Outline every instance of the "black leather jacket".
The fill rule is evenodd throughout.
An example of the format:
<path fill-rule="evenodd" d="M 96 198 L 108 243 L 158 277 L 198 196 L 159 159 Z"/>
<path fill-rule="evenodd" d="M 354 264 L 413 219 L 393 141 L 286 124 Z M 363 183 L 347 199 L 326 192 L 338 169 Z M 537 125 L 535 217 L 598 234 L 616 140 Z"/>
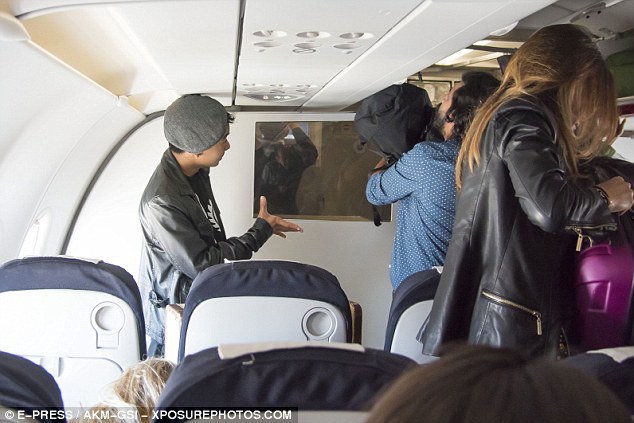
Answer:
<path fill-rule="evenodd" d="M 162 343 L 164 338 L 164 324 L 165 306 L 170 303 L 183 303 L 192 281 L 204 268 L 230 260 L 249 259 L 265 242 L 272 234 L 272 229 L 268 223 L 259 217 L 245 235 L 226 239 L 223 226 L 218 214 L 218 226 L 215 231 L 196 195 L 171 152 L 167 150 L 151 178 L 143 194 L 139 208 L 139 216 L 144 238 L 139 277 L 139 283 L 143 302 L 147 333 L 152 338 Z M 208 196 L 215 204 L 209 180 L 208 170 L 200 170 Z"/>
<path fill-rule="evenodd" d="M 510 101 L 497 112 L 485 131 L 480 148 L 482 162 L 471 172 L 466 169 L 457 202 L 455 223 L 443 273 L 430 316 L 419 337 L 425 354 L 436 354 L 441 344 L 458 340 L 520 349 L 534 356 L 548 354 L 553 357 L 558 346 L 562 323 L 573 313 L 573 271 L 576 236 L 569 232 L 574 227 L 600 227 L 615 230 L 615 219 L 596 190 L 569 181 L 565 178 L 562 154 L 558 145 L 555 121 L 547 107 L 538 100 L 525 98 Z"/>

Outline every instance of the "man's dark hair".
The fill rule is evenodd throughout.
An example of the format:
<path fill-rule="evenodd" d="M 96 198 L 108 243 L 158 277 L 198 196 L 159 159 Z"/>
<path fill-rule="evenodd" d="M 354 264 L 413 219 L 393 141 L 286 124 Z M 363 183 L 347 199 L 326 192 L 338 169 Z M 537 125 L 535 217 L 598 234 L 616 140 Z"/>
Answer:
<path fill-rule="evenodd" d="M 489 96 L 499 87 L 500 81 L 491 74 L 486 72 L 478 71 L 468 71 L 463 74 L 461 79 L 464 85 L 454 91 L 452 98 L 452 103 L 447 112 L 445 119 L 449 122 L 454 122 L 452 137 L 462 140 L 475 113 L 479 106 L 484 103 Z"/>
<path fill-rule="evenodd" d="M 175 154 L 179 154 L 185 152 L 185 151 L 178 147 L 168 142 L 169 148 L 170 151 Z M 227 113 L 227 120 L 228 124 L 232 124 L 234 122 L 235 118 L 231 113 Z"/>

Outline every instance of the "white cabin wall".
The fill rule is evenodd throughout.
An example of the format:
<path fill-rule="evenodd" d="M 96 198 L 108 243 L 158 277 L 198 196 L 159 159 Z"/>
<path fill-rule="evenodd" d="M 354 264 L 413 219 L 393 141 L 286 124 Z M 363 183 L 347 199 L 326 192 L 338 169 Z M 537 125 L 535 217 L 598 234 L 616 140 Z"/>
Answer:
<path fill-rule="evenodd" d="M 75 207 L 95 168 L 99 166 L 104 154 L 134 123 L 142 120 L 143 115 L 123 103 L 115 96 L 58 60 L 28 40 L 17 41 L 2 39 L 0 43 L 0 60 L 4 65 L 0 67 L 0 129 L 0 202 L 0 263 L 17 257 L 28 229 L 35 220 L 46 215 L 48 232 L 40 235 L 35 250 L 26 252 L 32 254 L 58 254 L 69 222 Z"/>
<path fill-rule="evenodd" d="M 337 277 L 350 300 L 358 302 L 363 307 L 363 345 L 382 349 L 391 296 L 388 268 L 394 232 L 394 223 L 385 223 L 377 229 L 372 222 L 359 222 L 294 220 L 304 228 L 305 233 L 289 234 L 287 238 L 272 237 L 254 257 L 258 259 L 276 259 L 293 260 L 312 264 L 325 268 Z M 150 122 L 134 133 L 119 150 L 96 183 L 82 210 L 67 250 L 67 254 L 101 259 L 122 266 L 137 278 L 142 238 L 137 216 L 138 203 L 147 182 L 168 145 L 163 134 L 162 117 Z M 212 186 L 220 207 L 228 236 L 242 235 L 253 223 L 252 210 L 254 145 L 254 122 L 265 120 L 352 120 L 354 115 L 347 113 L 320 115 L 314 114 L 236 113 L 235 123 L 231 125 L 230 143 L 231 147 L 218 167 L 211 169 Z"/>
<path fill-rule="evenodd" d="M 145 124 L 132 134 L 120 148 L 98 178 L 81 211 L 75 224 L 73 232 L 66 250 L 68 255 L 99 259 L 123 267 L 137 279 L 142 242 L 141 230 L 137 215 L 137 210 L 143 190 L 167 146 L 163 133 L 163 120 L 162 116 Z"/>

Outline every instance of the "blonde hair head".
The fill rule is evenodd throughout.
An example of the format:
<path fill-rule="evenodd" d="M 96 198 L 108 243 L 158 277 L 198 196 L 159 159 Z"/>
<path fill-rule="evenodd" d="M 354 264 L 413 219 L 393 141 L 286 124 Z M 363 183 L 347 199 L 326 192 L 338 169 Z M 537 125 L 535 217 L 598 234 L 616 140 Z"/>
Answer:
<path fill-rule="evenodd" d="M 142 423 L 149 423 L 151 413 L 169 377 L 175 366 L 174 362 L 161 358 L 148 358 L 127 369 L 115 383 L 113 387 L 114 394 L 123 402 L 137 408 Z"/>

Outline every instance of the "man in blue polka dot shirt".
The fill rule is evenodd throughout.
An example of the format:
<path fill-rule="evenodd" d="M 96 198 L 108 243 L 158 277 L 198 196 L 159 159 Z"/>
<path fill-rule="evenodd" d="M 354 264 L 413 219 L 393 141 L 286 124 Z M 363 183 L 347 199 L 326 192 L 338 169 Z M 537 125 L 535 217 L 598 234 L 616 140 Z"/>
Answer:
<path fill-rule="evenodd" d="M 397 202 L 396 232 L 390 268 L 390 278 L 394 290 L 407 277 L 419 271 L 443 265 L 450 238 L 454 220 L 456 191 L 455 184 L 455 167 L 461 141 L 476 110 L 499 85 L 499 81 L 489 73 L 473 71 L 464 73 L 460 82 L 456 83 L 438 106 L 432 127 L 444 137 L 442 142 L 428 141 L 420 142 L 386 170 L 377 170 L 369 179 L 366 189 L 366 196 L 369 202 L 375 205 L 385 205 Z M 385 165 L 382 160 L 375 168 Z"/>

